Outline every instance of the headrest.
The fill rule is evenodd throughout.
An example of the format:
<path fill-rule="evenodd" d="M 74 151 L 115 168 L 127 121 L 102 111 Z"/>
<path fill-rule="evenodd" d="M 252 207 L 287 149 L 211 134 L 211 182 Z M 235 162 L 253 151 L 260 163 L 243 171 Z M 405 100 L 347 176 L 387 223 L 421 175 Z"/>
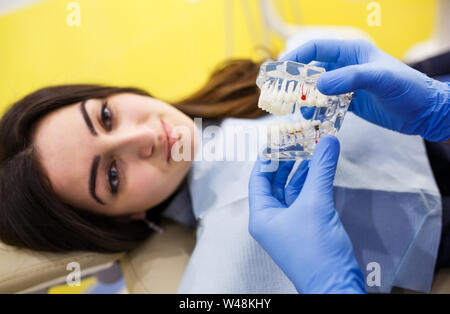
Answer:
<path fill-rule="evenodd" d="M 0 242 L 0 293 L 17 293 L 31 291 L 46 287 L 53 284 L 65 283 L 65 277 L 73 272 L 73 268 L 66 269 L 69 263 L 76 262 L 80 265 L 81 275 L 87 274 L 91 271 L 99 269 L 100 266 L 110 263 L 122 257 L 125 253 L 109 254 L 104 254 L 85 252 L 61 253 L 46 253 L 13 247 L 4 244 Z"/>

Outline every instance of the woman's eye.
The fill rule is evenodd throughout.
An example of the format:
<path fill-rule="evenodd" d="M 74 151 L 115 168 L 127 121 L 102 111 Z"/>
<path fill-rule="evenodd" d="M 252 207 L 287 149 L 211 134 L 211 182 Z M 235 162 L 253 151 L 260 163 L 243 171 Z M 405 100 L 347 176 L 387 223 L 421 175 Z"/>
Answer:
<path fill-rule="evenodd" d="M 119 179 L 119 173 L 117 168 L 116 161 L 113 161 L 108 172 L 108 181 L 111 189 L 111 193 L 114 194 L 116 194 L 118 190 L 120 180 Z"/>
<path fill-rule="evenodd" d="M 107 103 L 106 101 L 102 106 L 101 111 L 101 120 L 106 130 L 110 131 L 112 128 L 112 111 L 108 108 Z"/>

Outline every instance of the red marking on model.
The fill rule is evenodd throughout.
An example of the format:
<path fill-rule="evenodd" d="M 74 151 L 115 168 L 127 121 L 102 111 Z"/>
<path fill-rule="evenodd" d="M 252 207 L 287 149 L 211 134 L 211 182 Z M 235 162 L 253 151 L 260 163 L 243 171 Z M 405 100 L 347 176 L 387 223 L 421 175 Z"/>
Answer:
<path fill-rule="evenodd" d="M 302 93 L 301 99 L 304 101 L 306 100 L 306 97 L 307 93 L 304 93 L 304 83 L 302 83 L 301 93 Z"/>
<path fill-rule="evenodd" d="M 319 126 L 316 125 L 315 128 L 316 132 L 315 137 L 315 141 L 316 145 L 318 143 L 318 139 L 320 139 L 321 135 L 319 130 Z"/>

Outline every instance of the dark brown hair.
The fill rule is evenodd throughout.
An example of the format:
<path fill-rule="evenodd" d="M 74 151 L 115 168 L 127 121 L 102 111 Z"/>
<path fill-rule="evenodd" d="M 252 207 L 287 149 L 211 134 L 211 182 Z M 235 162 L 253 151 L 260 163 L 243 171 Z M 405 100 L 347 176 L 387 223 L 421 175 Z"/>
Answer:
<path fill-rule="evenodd" d="M 141 89 L 127 87 L 123 88 L 94 85 L 63 85 L 39 89 L 13 104 L 0 121 L 0 240 L 7 244 L 36 250 L 58 252 L 80 250 L 103 252 L 119 252 L 133 249 L 150 235 L 150 230 L 144 222 L 135 220 L 126 222 L 115 218 L 76 208 L 61 201 L 53 191 L 50 182 L 37 157 L 32 141 L 32 136 L 35 126 L 45 115 L 59 108 L 92 98 L 103 98 L 120 93 L 132 93 L 149 96 L 147 92 Z M 259 92 L 255 82 L 260 64 L 247 60 L 235 60 L 226 62 L 215 71 L 206 85 L 193 95 L 173 105 L 193 118 L 200 117 L 219 120 L 228 117 L 254 118 L 264 114 L 257 106 Z M 173 195 L 156 207 L 147 212 L 147 217 L 153 221 L 158 221 L 161 211 L 165 209 Z"/>

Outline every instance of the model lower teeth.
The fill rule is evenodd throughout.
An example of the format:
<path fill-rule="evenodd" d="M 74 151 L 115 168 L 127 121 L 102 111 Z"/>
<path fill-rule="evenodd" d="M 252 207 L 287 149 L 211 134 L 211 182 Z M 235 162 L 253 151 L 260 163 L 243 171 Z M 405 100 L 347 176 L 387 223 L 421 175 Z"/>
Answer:
<path fill-rule="evenodd" d="M 270 125 L 267 132 L 268 140 L 268 147 L 265 153 L 266 157 L 273 159 L 288 160 L 311 157 L 312 151 L 321 137 L 329 134 L 336 135 L 339 129 L 352 97 L 350 94 L 335 96 L 328 96 L 319 92 L 316 85 L 317 79 L 325 70 L 321 68 L 290 61 L 276 62 L 267 61 L 261 65 L 257 81 L 257 85 L 261 90 L 258 107 L 274 115 L 286 116 L 293 123 L 279 123 Z"/>
<path fill-rule="evenodd" d="M 294 123 L 278 123 L 269 125 L 268 130 L 268 143 L 273 147 L 293 146 L 291 145 L 301 144 L 306 152 L 311 152 L 313 147 L 319 140 L 321 136 L 335 133 L 335 128 L 331 121 L 324 121 L 323 123 L 318 120 L 314 120 L 310 121 L 306 120 L 305 121 Z"/>

